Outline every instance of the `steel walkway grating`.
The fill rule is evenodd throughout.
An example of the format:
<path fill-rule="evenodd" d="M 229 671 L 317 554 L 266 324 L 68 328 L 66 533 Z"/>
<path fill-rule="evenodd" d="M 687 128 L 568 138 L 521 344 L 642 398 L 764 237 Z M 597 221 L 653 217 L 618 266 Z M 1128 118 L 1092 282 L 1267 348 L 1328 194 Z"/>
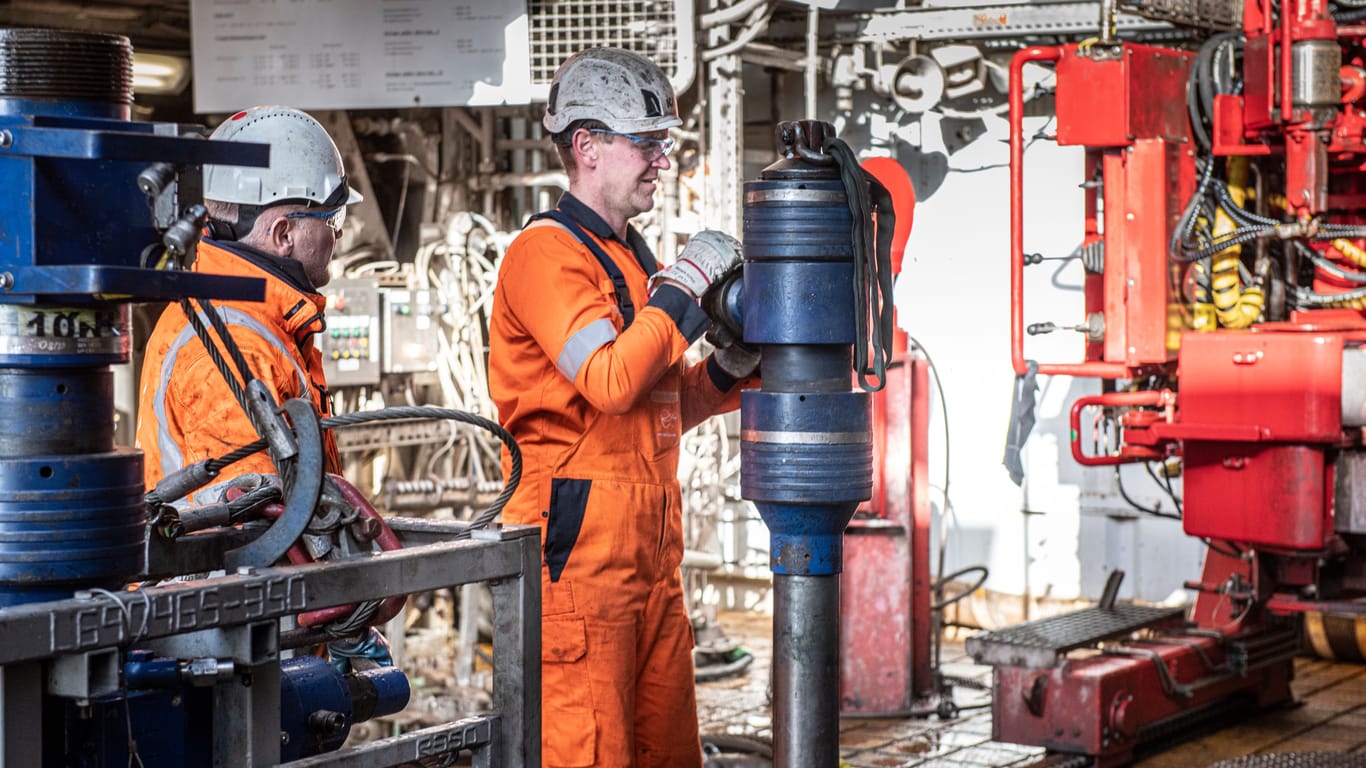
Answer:
<path fill-rule="evenodd" d="M 1075 649 L 1092 646 L 1101 641 L 1125 636 L 1142 629 L 1178 621 L 1184 617 L 1184 609 L 1129 605 L 1121 605 L 1110 608 L 1094 607 L 975 635 L 966 640 L 966 650 L 978 663 L 993 665 L 1024 665 L 1034 667 L 1052 666 L 1059 655 Z"/>
<path fill-rule="evenodd" d="M 1295 752 L 1252 755 L 1225 760 L 1212 764 L 1209 768 L 1366 768 L 1366 754 L 1357 754 L 1322 752 Z"/>

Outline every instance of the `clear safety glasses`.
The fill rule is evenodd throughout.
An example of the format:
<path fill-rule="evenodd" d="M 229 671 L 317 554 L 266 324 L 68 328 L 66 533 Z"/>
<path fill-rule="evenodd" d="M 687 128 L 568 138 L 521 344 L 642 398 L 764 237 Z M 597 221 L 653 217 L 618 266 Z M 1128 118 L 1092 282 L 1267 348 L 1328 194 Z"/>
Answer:
<path fill-rule="evenodd" d="M 676 143 L 673 138 L 650 138 L 628 133 L 624 133 L 603 129 L 588 129 L 594 133 L 623 137 L 630 140 L 646 161 L 651 163 L 661 157 L 669 154 L 674 148 Z"/>
<path fill-rule="evenodd" d="M 346 205 L 332 209 L 310 210 L 286 214 L 284 218 L 289 219 L 297 219 L 316 218 L 324 220 L 336 236 L 340 236 L 346 216 Z"/>

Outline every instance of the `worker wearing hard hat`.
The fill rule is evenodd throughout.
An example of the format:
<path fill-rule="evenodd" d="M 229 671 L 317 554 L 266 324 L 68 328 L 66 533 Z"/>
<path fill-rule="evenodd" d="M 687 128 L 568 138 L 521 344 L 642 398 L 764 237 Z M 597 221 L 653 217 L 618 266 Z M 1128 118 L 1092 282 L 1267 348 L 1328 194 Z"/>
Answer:
<path fill-rule="evenodd" d="M 214 359 L 179 303 L 167 306 L 148 341 L 141 378 L 137 439 L 145 454 L 144 479 L 150 489 L 165 476 L 204 459 L 217 459 L 261 437 L 233 389 L 247 386 L 238 376 L 254 377 L 277 403 L 298 398 L 309 400 L 321 418 L 331 414 L 321 355 L 312 337 L 325 329 L 325 299 L 317 290 L 329 281 L 329 267 L 349 206 L 363 199 L 348 185 L 341 155 L 325 128 L 308 114 L 287 107 L 259 106 L 232 115 L 211 134 L 213 140 L 270 144 L 270 165 L 265 168 L 205 165 L 204 194 L 208 212 L 207 237 L 199 244 L 193 270 L 205 273 L 264 279 L 264 302 L 224 301 L 211 305 L 229 336 L 210 342 L 227 350 Z M 277 469 L 267 453 L 258 452 L 224 467 L 211 485 L 192 494 L 195 504 L 222 502 L 228 486 L 271 484 Z M 393 663 L 382 635 L 372 628 L 356 635 L 336 638 L 327 645 L 333 664 L 345 672 L 355 663 L 389 665 Z M 322 432 L 324 472 L 340 474 L 341 465 L 333 434 Z M 203 301 L 195 310 L 201 329 L 212 324 Z M 248 371 L 243 372 L 229 345 L 236 347 Z"/>
<path fill-rule="evenodd" d="M 330 415 L 321 357 L 311 337 L 324 329 L 325 299 L 316 290 L 329 281 L 328 267 L 349 205 L 363 199 L 347 182 L 340 153 L 324 127 L 306 113 L 285 107 L 263 106 L 233 114 L 212 133 L 213 140 L 265 143 L 271 146 L 269 168 L 207 165 L 204 170 L 204 195 L 210 218 L 206 237 L 199 245 L 193 270 L 205 273 L 261 278 L 266 282 L 265 302 L 227 301 L 213 303 L 255 376 L 278 401 L 307 397 L 322 416 Z M 145 481 L 150 488 L 166 475 L 206 458 L 217 458 L 259 438 L 256 430 L 224 378 L 238 371 L 220 371 L 179 304 L 166 308 L 148 341 L 142 373 L 137 438 L 145 454 Z M 218 501 L 209 491 L 245 473 L 275 473 L 270 456 L 259 452 L 224 468 L 213 486 L 198 493 L 199 501 Z M 325 471 L 340 472 L 340 463 L 332 434 L 324 431 Z"/>
<path fill-rule="evenodd" d="M 715 413 L 737 407 L 740 381 L 755 371 L 758 356 L 737 347 L 688 367 L 683 354 L 711 325 L 696 301 L 710 284 L 742 260 L 738 241 L 717 232 L 703 232 L 692 238 L 673 264 L 662 270 L 630 220 L 652 208 L 659 172 L 670 167 L 668 129 L 680 124 L 672 86 L 654 62 L 623 49 L 591 49 L 566 59 L 553 77 L 544 121 L 568 174 L 570 188 L 553 211 L 537 216 L 511 245 L 500 268 L 490 322 L 489 386 L 503 424 L 519 441 L 525 468 L 521 484 L 503 512 L 505 522 L 540 525 L 543 534 L 542 711 L 545 766 L 701 766 L 692 663 L 693 638 L 680 580 L 683 545 L 680 487 L 676 477 L 681 434 Z"/>

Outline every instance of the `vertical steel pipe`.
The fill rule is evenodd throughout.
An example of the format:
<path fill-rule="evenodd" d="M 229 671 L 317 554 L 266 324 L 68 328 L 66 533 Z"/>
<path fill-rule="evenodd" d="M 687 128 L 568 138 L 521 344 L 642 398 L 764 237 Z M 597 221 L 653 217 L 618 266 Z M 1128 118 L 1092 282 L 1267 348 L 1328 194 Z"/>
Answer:
<path fill-rule="evenodd" d="M 825 768 L 837 766 L 839 758 L 839 658 L 838 637 L 840 604 L 838 575 L 815 576 L 774 574 L 773 677 L 775 709 L 774 716 L 774 764 L 781 767 L 806 766 Z"/>

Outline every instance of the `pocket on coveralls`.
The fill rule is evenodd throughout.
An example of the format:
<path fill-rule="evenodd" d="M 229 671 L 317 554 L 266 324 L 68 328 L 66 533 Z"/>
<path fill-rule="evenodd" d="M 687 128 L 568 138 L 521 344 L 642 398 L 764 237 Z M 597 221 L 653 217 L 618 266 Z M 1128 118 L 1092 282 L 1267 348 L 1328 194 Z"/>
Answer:
<path fill-rule="evenodd" d="M 649 463 L 665 459 L 677 452 L 681 437 L 682 427 L 680 395 L 677 389 L 677 377 L 670 373 L 648 394 L 645 409 L 649 419 L 637 419 L 636 442 L 639 454 Z"/>
<path fill-rule="evenodd" d="M 580 617 L 543 619 L 542 626 L 543 745 L 546 765 L 566 768 L 580 768 L 593 765 L 596 757 L 596 725 L 588 672 L 586 629 L 584 619 Z"/>

